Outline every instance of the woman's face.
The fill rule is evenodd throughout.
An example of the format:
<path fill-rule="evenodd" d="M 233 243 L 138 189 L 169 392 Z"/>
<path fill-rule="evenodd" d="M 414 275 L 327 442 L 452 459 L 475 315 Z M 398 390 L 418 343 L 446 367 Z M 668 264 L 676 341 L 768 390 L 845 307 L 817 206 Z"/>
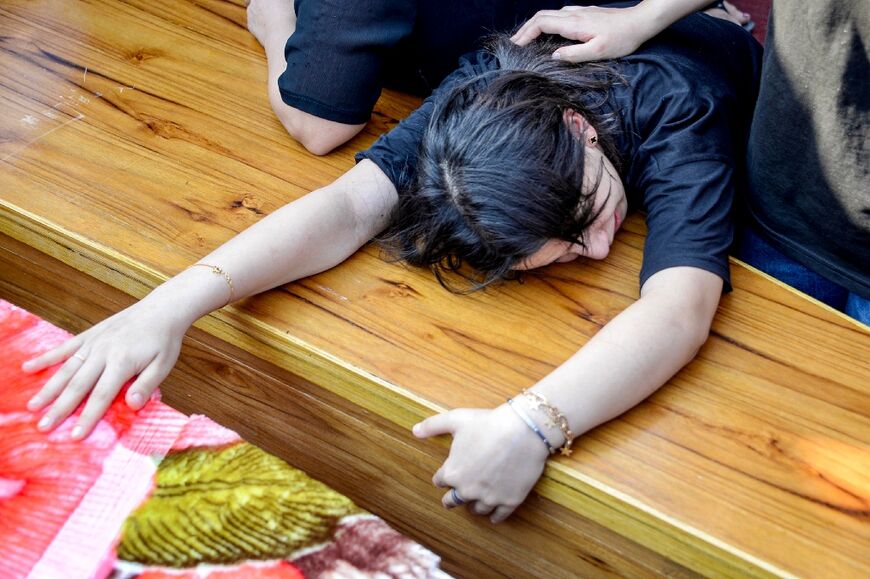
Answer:
<path fill-rule="evenodd" d="M 541 267 L 554 263 L 561 263 L 571 261 L 581 256 L 593 259 L 603 259 L 608 255 L 616 232 L 622 224 L 627 213 L 627 201 L 623 184 L 613 165 L 603 153 L 600 146 L 587 146 L 584 174 L 588 176 L 587 187 L 593 187 L 600 174 L 600 181 L 594 193 L 593 214 L 598 214 L 595 220 L 586 230 L 584 236 L 585 244 L 573 243 L 564 240 L 552 239 L 534 254 L 528 257 L 515 267 L 516 270 L 527 270 Z"/>

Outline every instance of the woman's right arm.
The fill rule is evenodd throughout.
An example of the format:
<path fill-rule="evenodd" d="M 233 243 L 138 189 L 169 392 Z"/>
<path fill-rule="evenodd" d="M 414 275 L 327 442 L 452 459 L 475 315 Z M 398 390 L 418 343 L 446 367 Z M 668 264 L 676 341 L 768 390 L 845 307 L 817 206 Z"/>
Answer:
<path fill-rule="evenodd" d="M 183 335 L 195 321 L 227 303 L 231 294 L 230 285 L 225 278 L 204 267 L 191 267 L 165 282 L 142 300 L 44 354 L 24 363 L 23 370 L 34 372 L 65 360 L 64 364 L 28 404 L 30 411 L 39 410 L 54 402 L 39 423 L 40 430 L 50 430 L 63 421 L 87 396 L 88 400 L 73 432 L 73 438 L 83 438 L 92 430 L 124 384 L 131 378 L 136 377 L 126 396 L 127 403 L 134 409 L 141 408 L 174 365 L 179 353 Z M 392 183 L 372 161 L 364 160 L 329 186 L 319 189 L 281 208 L 233 238 L 197 262 L 219 267 L 231 277 L 233 298 L 246 297 L 331 268 L 345 260 L 386 226 L 390 212 L 397 200 L 396 190 Z"/>

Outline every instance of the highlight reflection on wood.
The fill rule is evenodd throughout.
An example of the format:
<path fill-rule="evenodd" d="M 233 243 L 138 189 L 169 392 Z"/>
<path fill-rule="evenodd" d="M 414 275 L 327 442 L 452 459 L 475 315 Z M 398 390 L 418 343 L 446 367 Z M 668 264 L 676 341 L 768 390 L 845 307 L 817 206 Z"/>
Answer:
<path fill-rule="evenodd" d="M 540 559 L 540 572 L 676 573 L 865 576 L 870 574 L 870 339 L 866 329 L 740 265 L 733 266 L 735 291 L 724 298 L 709 341 L 696 360 L 646 403 L 578 441 L 574 456 L 552 461 L 534 499 L 508 524 L 494 528 L 459 512 L 443 513 L 428 479 L 445 453 L 446 441 L 419 443 L 407 431 L 414 422 L 440 408 L 494 405 L 546 374 L 635 298 L 644 232 L 642 219 L 634 215 L 620 234 L 608 262 L 557 265 L 517 283 L 462 298 L 446 292 L 426 273 L 383 262 L 369 246 L 338 268 L 225 309 L 200 322 L 165 393 L 176 405 L 212 414 L 270 450 L 282 454 L 439 551 L 454 572 L 515 573 L 517 561 Z M 415 99 L 385 92 L 370 125 L 354 141 L 327 158 L 314 158 L 290 140 L 270 111 L 265 92 L 265 61 L 260 47 L 246 31 L 240 2 L 125 1 L 0 3 L 0 229 L 4 235 L 0 294 L 74 330 L 117 310 L 262 216 L 336 177 L 353 164 L 352 155 L 412 109 Z M 371 493 L 376 472 L 391 472 L 376 496 Z M 348 453 L 326 443 L 346 441 Z"/>

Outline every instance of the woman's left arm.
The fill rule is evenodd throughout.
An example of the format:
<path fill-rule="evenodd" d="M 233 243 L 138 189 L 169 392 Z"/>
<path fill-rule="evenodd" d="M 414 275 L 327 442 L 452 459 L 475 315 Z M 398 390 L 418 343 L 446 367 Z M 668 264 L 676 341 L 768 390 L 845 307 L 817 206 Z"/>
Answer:
<path fill-rule="evenodd" d="M 608 323 L 578 352 L 531 388 L 564 414 L 574 435 L 580 435 L 628 410 L 653 393 L 694 357 L 705 341 L 722 292 L 723 282 L 719 276 L 696 267 L 671 267 L 652 275 L 642 287 L 641 298 Z M 503 521 L 523 501 L 543 471 L 548 453 L 545 445 L 512 408 L 504 404 L 493 410 L 459 409 L 431 417 L 414 427 L 413 434 L 422 438 L 449 433 L 454 437 L 449 456 L 433 478 L 435 486 L 453 488 L 474 513 L 489 516 L 493 522 Z M 522 405 L 519 409 L 535 422 L 553 446 L 561 446 L 565 438 L 558 427 L 547 427 L 542 411 L 533 409 L 522 396 L 513 402 Z M 455 506 L 452 493 L 448 492 L 442 501 L 445 507 Z"/>

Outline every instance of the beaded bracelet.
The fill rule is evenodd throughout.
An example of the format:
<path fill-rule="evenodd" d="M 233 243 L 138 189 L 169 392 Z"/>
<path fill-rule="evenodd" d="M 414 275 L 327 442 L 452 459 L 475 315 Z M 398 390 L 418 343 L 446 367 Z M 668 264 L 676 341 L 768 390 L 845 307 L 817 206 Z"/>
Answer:
<path fill-rule="evenodd" d="M 202 263 L 197 263 L 190 266 L 191 268 L 199 266 L 208 268 L 216 275 L 223 276 L 228 286 L 230 294 L 229 301 L 226 303 L 232 303 L 235 299 L 235 293 L 232 279 L 226 271 L 219 267 L 214 265 Z"/>
<path fill-rule="evenodd" d="M 569 425 L 567 418 L 555 407 L 550 404 L 544 396 L 536 392 L 527 389 L 522 392 L 522 396 L 526 397 L 529 401 L 531 409 L 535 410 L 539 410 L 545 413 L 548 419 L 547 426 L 552 427 L 559 427 L 565 439 L 563 446 L 559 450 L 563 456 L 571 456 L 572 452 L 570 447 L 574 437 Z"/>
<path fill-rule="evenodd" d="M 508 399 L 507 402 L 511 408 L 536 435 L 540 438 L 547 448 L 549 454 L 554 454 L 556 450 L 550 443 L 549 441 L 540 429 L 528 415 L 519 407 L 513 405 L 513 399 Z"/>

